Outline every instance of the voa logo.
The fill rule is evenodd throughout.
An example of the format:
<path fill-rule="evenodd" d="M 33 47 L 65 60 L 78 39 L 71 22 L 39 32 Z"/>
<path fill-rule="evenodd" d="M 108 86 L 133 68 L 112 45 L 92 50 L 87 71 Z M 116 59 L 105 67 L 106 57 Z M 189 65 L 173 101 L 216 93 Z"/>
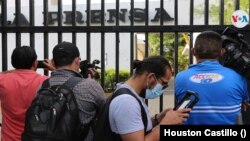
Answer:
<path fill-rule="evenodd" d="M 231 19 L 233 25 L 238 28 L 242 28 L 246 26 L 247 24 L 248 26 L 249 21 L 249 17 L 247 13 L 245 11 L 241 10 L 238 10 L 236 11 L 232 14 Z"/>

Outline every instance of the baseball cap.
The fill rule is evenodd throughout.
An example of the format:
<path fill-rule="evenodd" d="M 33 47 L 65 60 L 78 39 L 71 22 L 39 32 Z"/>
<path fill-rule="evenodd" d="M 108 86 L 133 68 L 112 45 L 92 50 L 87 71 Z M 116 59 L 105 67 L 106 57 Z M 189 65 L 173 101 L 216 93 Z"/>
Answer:
<path fill-rule="evenodd" d="M 72 60 L 75 58 L 80 56 L 79 50 L 78 50 L 77 46 L 72 43 L 68 42 L 64 42 L 57 44 L 54 48 L 52 53 L 53 55 L 53 60 L 56 62 L 60 63 L 61 61 Z"/>

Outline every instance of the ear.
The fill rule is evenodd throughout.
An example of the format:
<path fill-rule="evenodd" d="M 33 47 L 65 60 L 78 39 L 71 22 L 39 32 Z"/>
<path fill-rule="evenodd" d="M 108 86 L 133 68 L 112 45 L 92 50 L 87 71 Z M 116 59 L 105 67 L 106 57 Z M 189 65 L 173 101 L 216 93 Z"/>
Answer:
<path fill-rule="evenodd" d="M 192 47 L 191 52 L 195 57 L 196 55 L 196 53 L 194 48 L 193 49 Z"/>
<path fill-rule="evenodd" d="M 150 82 L 154 80 L 155 79 L 154 76 L 156 74 L 152 73 L 148 73 L 147 76 L 148 81 Z"/>
<path fill-rule="evenodd" d="M 220 52 L 221 57 L 226 51 L 223 47 Z"/>
<path fill-rule="evenodd" d="M 38 61 L 36 59 L 32 64 L 32 65 L 31 69 L 34 70 L 36 70 L 38 65 Z"/>
<path fill-rule="evenodd" d="M 53 58 L 51 61 L 52 65 L 56 68 Z"/>
<path fill-rule="evenodd" d="M 73 64 L 77 64 L 75 65 L 80 66 L 80 57 L 76 57 L 73 62 L 75 63 Z"/>

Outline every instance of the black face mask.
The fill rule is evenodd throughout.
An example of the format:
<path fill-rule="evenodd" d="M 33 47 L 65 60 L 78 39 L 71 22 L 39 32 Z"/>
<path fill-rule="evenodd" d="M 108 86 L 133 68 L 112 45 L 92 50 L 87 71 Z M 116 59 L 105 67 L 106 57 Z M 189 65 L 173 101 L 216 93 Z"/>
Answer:
<path fill-rule="evenodd" d="M 146 94 L 146 87 L 144 90 L 143 88 L 139 96 L 143 98 L 145 98 Z"/>

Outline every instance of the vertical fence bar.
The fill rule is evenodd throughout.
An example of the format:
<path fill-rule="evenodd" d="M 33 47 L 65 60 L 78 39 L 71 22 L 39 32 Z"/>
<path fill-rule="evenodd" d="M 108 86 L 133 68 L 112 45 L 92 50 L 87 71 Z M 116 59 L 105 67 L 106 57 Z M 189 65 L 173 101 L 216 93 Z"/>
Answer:
<path fill-rule="evenodd" d="M 130 52 L 131 50 L 130 55 L 130 75 L 134 74 L 133 73 L 132 62 L 134 59 L 134 32 L 131 32 L 130 35 Z M 134 0 L 131 0 L 131 5 L 130 10 L 131 8 L 130 12 L 131 16 L 130 22 L 130 26 L 133 27 L 134 25 Z"/>
<path fill-rule="evenodd" d="M 193 46 L 193 32 L 190 32 L 189 35 L 190 39 L 189 37 L 189 64 L 192 64 L 193 62 L 193 57 L 191 49 Z M 193 22 L 194 18 L 193 19 L 194 9 L 194 0 L 190 0 L 190 26 L 193 26 Z"/>
<path fill-rule="evenodd" d="M 149 0 L 146 0 L 145 3 L 145 26 L 147 27 L 148 26 L 149 16 Z M 149 53 L 148 52 L 149 45 L 148 44 L 148 34 L 150 33 L 146 32 L 145 33 L 145 57 L 148 57 Z"/>
<path fill-rule="evenodd" d="M 20 17 L 21 5 L 20 0 L 15 0 L 15 25 L 16 27 L 20 27 Z M 21 33 L 20 32 L 16 32 L 16 47 L 21 47 Z"/>
<path fill-rule="evenodd" d="M 239 10 L 240 8 L 240 0 L 235 0 L 235 10 Z"/>
<path fill-rule="evenodd" d="M 164 20 L 163 19 L 164 1 L 162 0 L 160 2 L 160 10 L 161 10 L 160 14 L 161 12 L 160 17 L 160 26 L 163 27 L 163 24 Z M 164 43 L 163 45 L 164 35 L 162 30 L 160 33 L 160 55 L 163 56 L 163 49 Z M 163 109 L 163 95 L 161 95 L 160 98 L 160 106 L 159 104 L 160 113 Z"/>
<path fill-rule="evenodd" d="M 34 0 L 29 0 L 29 14 L 30 18 L 29 16 L 30 20 L 30 27 L 34 27 L 34 11 L 35 13 L 34 6 Z M 35 45 L 34 32 L 30 32 L 30 47 L 35 48 Z"/>
<path fill-rule="evenodd" d="M 219 24 L 222 25 L 224 25 L 224 0 L 220 0 L 220 20 Z"/>
<path fill-rule="evenodd" d="M 43 14 L 44 24 L 45 29 L 48 25 L 48 0 L 43 0 L 43 12 L 44 16 Z M 49 40 L 48 36 L 48 32 L 44 32 L 44 58 L 49 58 L 48 54 L 49 50 L 49 46 L 48 41 Z M 44 74 L 47 75 L 48 75 L 48 71 L 46 70 L 44 70 Z"/>
<path fill-rule="evenodd" d="M 91 41 L 90 43 L 91 39 L 90 41 L 91 35 L 90 31 L 89 33 L 88 31 L 86 34 L 86 46 L 87 44 L 86 51 L 86 57 L 88 58 L 86 58 L 88 61 L 89 64 L 91 58 L 90 54 L 91 50 Z"/>
<path fill-rule="evenodd" d="M 7 41 L 7 32 L 2 32 L 2 71 L 6 71 L 8 68 L 8 59 L 7 54 L 8 56 Z M 1 3 L 2 1 L 1 14 L 1 25 L 2 27 L 6 27 L 7 21 L 7 0 L 2 0 Z"/>
<path fill-rule="evenodd" d="M 207 25 L 209 24 L 209 0 L 205 0 L 205 8 L 204 13 L 205 17 L 204 20 L 204 24 Z"/>
<path fill-rule="evenodd" d="M 119 37 L 120 39 L 119 34 L 119 32 L 116 32 L 116 56 L 115 54 L 116 60 L 116 64 L 115 62 L 116 66 L 116 68 L 115 75 L 116 73 L 115 78 L 115 82 L 118 83 L 119 81 L 119 59 L 120 61 L 119 56 L 119 41 L 120 43 Z M 119 26 L 119 0 L 116 0 L 116 26 Z"/>
<path fill-rule="evenodd" d="M 88 62 L 90 62 L 90 55 L 91 49 L 90 45 L 91 47 L 90 36 L 91 36 L 90 32 L 87 32 L 86 35 L 86 47 L 87 45 L 86 50 L 86 54 Z M 87 0 L 86 11 L 86 17 L 87 15 L 86 20 L 86 24 L 88 28 L 90 25 L 90 0 Z"/>
<path fill-rule="evenodd" d="M 149 14 L 149 0 L 146 0 L 145 3 L 145 26 L 148 26 Z M 149 53 L 148 52 L 149 48 L 148 50 L 149 47 L 148 40 L 149 33 L 147 32 L 145 32 L 145 56 L 143 57 L 148 57 Z M 146 99 L 145 102 L 148 106 L 148 99 Z"/>
<path fill-rule="evenodd" d="M 58 27 L 61 27 L 62 25 L 62 0 L 58 0 L 58 14 L 57 12 L 58 16 L 57 14 L 58 18 Z M 58 43 L 61 43 L 62 41 L 62 32 L 58 32 Z"/>
<path fill-rule="evenodd" d="M 178 72 L 178 32 L 173 33 L 175 34 L 174 38 L 175 37 L 174 45 L 175 51 L 174 57 L 175 55 L 174 60 L 174 68 L 175 76 Z M 174 16 L 175 14 L 174 18 L 175 16 L 175 24 L 174 22 L 175 26 L 178 26 L 178 0 L 175 0 L 175 7 L 174 5 L 175 9 Z"/>
<path fill-rule="evenodd" d="M 72 0 L 72 26 L 75 27 L 76 25 L 76 0 Z M 72 43 L 76 45 L 76 32 L 72 32 Z"/>
<path fill-rule="evenodd" d="M 105 91 L 105 32 L 101 32 L 101 85 Z M 105 0 L 101 0 L 101 26 L 103 27 L 106 25 L 104 24 L 105 18 Z"/>
<path fill-rule="evenodd" d="M 174 55 L 174 76 L 175 74 L 175 77 L 178 72 L 178 49 L 179 51 L 178 46 L 178 33 L 176 30 L 174 33 L 174 39 L 175 37 L 174 42 L 174 50 L 175 48 Z M 175 0 L 175 6 L 174 4 L 175 9 L 174 12 L 175 10 L 174 15 L 175 15 L 174 18 L 175 16 L 175 21 L 174 25 L 175 24 L 174 26 L 178 26 L 178 0 Z M 176 106 L 176 98 L 174 94 L 174 97 L 175 101 L 174 102 Z"/>
<path fill-rule="evenodd" d="M 165 1 L 161 0 L 160 3 L 160 10 L 161 10 L 160 14 L 161 12 L 160 17 L 160 26 L 163 27 L 163 21 L 164 23 L 163 16 L 163 12 L 164 8 L 163 10 L 164 6 L 163 8 L 164 2 Z M 163 39 L 164 35 L 163 36 L 163 31 L 161 31 L 160 34 L 160 54 L 162 57 L 163 53 L 163 45 L 164 47 L 163 43 Z"/>

